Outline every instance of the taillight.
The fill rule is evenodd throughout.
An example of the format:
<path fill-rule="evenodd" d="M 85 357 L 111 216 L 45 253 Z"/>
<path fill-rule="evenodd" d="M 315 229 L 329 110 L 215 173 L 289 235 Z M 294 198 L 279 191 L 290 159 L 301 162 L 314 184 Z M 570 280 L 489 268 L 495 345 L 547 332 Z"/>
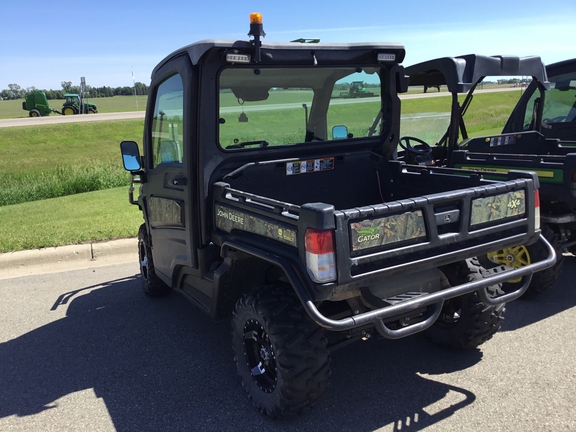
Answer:
<path fill-rule="evenodd" d="M 576 182 L 576 170 L 573 170 L 571 174 L 571 180 L 572 182 Z"/>
<path fill-rule="evenodd" d="M 540 227 L 540 207 L 539 190 L 535 190 L 535 229 L 539 229 Z"/>
<path fill-rule="evenodd" d="M 335 252 L 333 230 L 319 230 L 308 228 L 305 234 L 305 240 L 306 262 L 308 272 L 313 281 L 319 283 L 324 283 L 334 281 L 336 277 Z"/>

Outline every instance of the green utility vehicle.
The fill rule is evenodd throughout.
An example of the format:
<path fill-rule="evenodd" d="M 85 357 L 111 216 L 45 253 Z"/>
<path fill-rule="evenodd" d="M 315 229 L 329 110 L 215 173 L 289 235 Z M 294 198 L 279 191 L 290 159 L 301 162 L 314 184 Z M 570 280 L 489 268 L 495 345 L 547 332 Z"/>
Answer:
<path fill-rule="evenodd" d="M 251 15 L 250 40 L 204 40 L 179 49 L 162 60 L 152 72 L 142 149 L 133 140 L 120 143 L 124 165 L 140 188 L 136 199 L 132 185 L 129 200 L 141 210 L 144 220 L 138 234 L 138 250 L 143 290 L 152 297 L 178 291 L 214 320 L 231 319 L 233 349 L 239 375 L 249 397 L 261 412 L 277 418 L 301 413 L 327 392 L 330 382 L 330 357 L 337 349 L 355 341 L 383 338 L 396 339 L 422 332 L 439 345 L 462 348 L 476 347 L 492 337 L 500 327 L 506 303 L 521 296 L 534 272 L 553 266 L 555 254 L 538 227 L 538 178 L 534 173 L 510 172 L 490 181 L 477 172 L 405 164 L 395 159 L 400 131 L 400 92 L 408 89 L 402 61 L 406 53 L 402 45 L 387 43 L 328 44 L 264 43 L 261 14 Z M 517 269 L 499 267 L 485 271 L 474 258 L 487 252 L 537 242 L 548 252 L 541 260 Z M 336 100 L 331 97 L 337 85 L 360 80 L 379 83 L 379 96 L 369 100 Z M 508 293 L 501 289 L 501 282 L 518 277 L 523 283 Z"/>
<path fill-rule="evenodd" d="M 85 101 L 79 94 L 64 94 L 65 102 L 63 103 L 62 112 L 50 107 L 48 101 L 44 92 L 40 91 L 33 91 L 27 93 L 22 105 L 23 109 L 29 112 L 30 117 L 48 116 L 52 112 L 63 115 L 86 114 L 98 113 L 96 104 Z"/>
<path fill-rule="evenodd" d="M 576 108 L 576 82 L 575 61 L 559 63 L 545 69 L 539 57 L 492 56 L 469 55 L 460 57 L 435 59 L 405 68 L 410 78 L 410 85 L 446 85 L 452 97 L 447 104 L 444 124 L 437 120 L 436 127 L 429 126 L 425 132 L 410 125 L 410 118 L 403 122 L 403 133 L 417 136 L 409 138 L 417 149 L 404 145 L 407 151 L 404 157 L 408 162 L 440 165 L 484 172 L 487 177 L 496 172 L 505 173 L 512 170 L 531 171 L 537 173 L 541 184 L 540 191 L 541 216 L 543 234 L 556 250 L 558 257 L 556 265 L 535 275 L 528 291 L 532 293 L 543 292 L 551 286 L 559 275 L 563 261 L 562 251 L 566 248 L 573 250 L 576 244 Z M 521 86 L 527 76 L 532 81 L 503 129 L 491 135 L 472 136 L 467 129 L 469 114 L 475 109 L 474 96 L 484 85 L 484 81 L 514 77 Z M 481 259 L 485 266 L 505 265 L 517 268 L 539 259 L 547 253 L 538 243 L 493 251 Z M 490 90 L 507 90 L 506 96 L 519 94 L 518 84 L 504 88 Z M 429 118 L 440 119 L 440 113 L 428 113 Z M 416 139 L 424 133 L 429 135 L 424 141 Z M 461 93 L 466 94 L 461 103 L 458 97 Z M 436 144 L 429 147 L 428 142 Z"/>

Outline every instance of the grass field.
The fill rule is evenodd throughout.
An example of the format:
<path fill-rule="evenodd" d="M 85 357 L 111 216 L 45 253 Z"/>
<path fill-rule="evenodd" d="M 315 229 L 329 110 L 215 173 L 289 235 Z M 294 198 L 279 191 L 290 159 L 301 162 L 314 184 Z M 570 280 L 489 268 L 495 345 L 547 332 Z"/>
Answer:
<path fill-rule="evenodd" d="M 28 249 L 135 236 L 142 217 L 137 207 L 128 204 L 127 195 L 129 176 L 121 166 L 119 141 L 132 140 L 142 143 L 143 120 L 119 120 L 108 122 L 98 122 L 5 128 L 0 130 L 0 243 L 0 252 Z M 475 136 L 499 132 L 520 94 L 515 92 L 477 94 L 473 105 L 475 109 L 467 115 L 469 129 Z M 447 111 L 446 97 L 403 101 L 403 114 L 408 115 L 418 113 L 435 113 Z M 109 101 L 123 101 L 125 111 L 134 111 L 129 105 L 135 101 L 129 97 L 102 98 Z M 5 103 L 14 101 L 0 101 L 0 118 L 4 115 Z M 110 112 L 121 110 L 113 107 Z M 278 128 L 284 124 L 278 121 Z"/>
<path fill-rule="evenodd" d="M 86 100 L 97 105 L 99 113 L 126 112 L 137 111 L 146 111 L 147 96 L 115 96 L 104 98 L 90 98 Z M 16 118 L 29 117 L 28 111 L 23 110 L 22 105 L 23 99 L 17 100 L 0 100 L 0 119 Z M 64 100 L 48 100 L 49 106 L 60 111 Z M 59 116 L 59 114 L 52 113 L 51 116 Z"/>
<path fill-rule="evenodd" d="M 126 185 L 129 181 L 129 176 L 121 166 L 119 143 L 123 140 L 142 141 L 143 120 L 121 120 L 104 123 L 96 122 L 3 128 L 0 148 L 0 205 L 7 205 L 42 199 L 50 198 Z"/>
<path fill-rule="evenodd" d="M 139 226 L 142 222 L 142 216 L 137 207 L 128 203 L 128 187 L 116 188 L 58 198 L 0 207 L 0 253 L 14 251 L 88 242 L 132 237 L 136 236 Z"/>

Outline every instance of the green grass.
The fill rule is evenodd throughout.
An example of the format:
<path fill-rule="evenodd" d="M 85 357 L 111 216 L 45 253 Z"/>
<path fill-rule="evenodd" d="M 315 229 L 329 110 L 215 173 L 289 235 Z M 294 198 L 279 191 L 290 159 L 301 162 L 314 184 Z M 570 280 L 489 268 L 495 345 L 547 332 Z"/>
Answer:
<path fill-rule="evenodd" d="M 143 120 L 122 120 L 122 121 L 77 123 L 22 127 L 3 128 L 0 144 L 0 206 L 50 198 L 126 185 L 129 181 L 129 176 L 122 167 L 119 146 L 120 141 L 127 140 L 142 141 Z"/>
<path fill-rule="evenodd" d="M 419 137 L 430 143 L 437 142 L 446 131 L 449 121 L 449 115 L 451 107 L 451 99 L 447 93 L 443 97 L 408 99 L 402 101 L 402 116 L 408 119 L 401 123 L 401 134 Z M 518 89 L 504 92 L 484 93 L 477 93 L 464 117 L 467 131 L 470 137 L 497 134 L 501 132 L 508 118 L 522 94 Z M 444 117 L 413 118 L 413 115 L 422 113 L 434 114 L 439 113 L 446 113 Z M 461 104 L 464 99 L 463 94 L 459 98 Z"/>
<path fill-rule="evenodd" d="M 0 190 L 0 206 L 3 206 L 53 198 L 86 192 L 100 190 L 129 185 L 129 174 L 115 164 L 92 163 L 86 167 L 59 167 L 48 172 L 40 172 L 10 175 L 6 173 L 0 173 L 0 183 L 4 186 Z"/>
<path fill-rule="evenodd" d="M 128 203 L 128 187 L 117 188 L 40 201 L 0 207 L 0 253 L 12 251 L 81 243 L 131 237 L 136 236 L 138 228 L 142 221 L 142 216 L 137 207 Z"/>
<path fill-rule="evenodd" d="M 142 143 L 143 120 L 120 120 L 118 121 L 3 128 L 0 134 L 0 200 L 13 200 L 4 202 L 38 199 L 38 201 L 0 206 L 0 253 L 11 251 L 130 237 L 135 236 L 143 217 L 137 207 L 129 204 L 127 198 L 128 186 L 116 187 L 120 183 L 126 185 L 130 176 L 121 167 L 119 142 L 126 139 Z M 467 114 L 469 130 L 476 134 L 498 133 L 519 96 L 519 92 L 477 94 L 473 104 L 474 110 Z M 404 100 L 403 112 L 446 112 L 441 97 L 416 100 Z M 352 126 L 355 121 L 352 117 L 330 119 Z M 373 113 L 370 104 L 358 104 L 358 117 L 363 118 L 360 107 L 364 105 Z M 303 122 L 303 114 L 297 110 L 295 119 L 295 123 Z M 88 193 L 77 193 L 93 189 L 112 188 Z M 46 198 L 69 193 L 75 194 L 56 198 Z M 279 121 L 276 126 L 281 129 L 285 122 Z M 0 112 L 4 103 L 9 101 L 0 101 Z"/>
<path fill-rule="evenodd" d="M 133 96 L 115 96 L 106 98 L 89 98 L 86 100 L 97 105 L 99 113 L 126 112 L 135 111 L 145 111 L 146 108 L 147 96 L 138 96 L 137 99 Z M 0 119 L 29 117 L 28 111 L 22 109 L 23 98 L 17 100 L 0 100 Z M 64 100 L 48 100 L 49 106 L 60 111 Z M 50 116 L 59 116 L 59 114 L 52 113 Z M 138 106 L 135 105 L 137 101 Z"/>

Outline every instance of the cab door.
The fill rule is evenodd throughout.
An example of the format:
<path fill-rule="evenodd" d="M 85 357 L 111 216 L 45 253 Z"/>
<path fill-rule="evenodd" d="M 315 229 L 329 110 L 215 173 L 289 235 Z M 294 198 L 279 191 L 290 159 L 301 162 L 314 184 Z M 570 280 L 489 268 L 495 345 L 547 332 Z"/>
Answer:
<path fill-rule="evenodd" d="M 148 227 L 155 269 L 159 276 L 169 285 L 174 286 L 177 275 L 175 270 L 182 267 L 196 267 L 195 245 L 193 239 L 195 220 L 193 185 L 188 143 L 192 133 L 188 128 L 189 123 L 185 118 L 193 118 L 189 112 L 192 106 L 187 99 L 193 91 L 188 88 L 191 74 L 187 57 L 182 56 L 170 61 L 154 74 L 149 97 L 144 140 L 145 149 L 146 179 L 141 191 L 144 203 L 144 213 Z"/>

